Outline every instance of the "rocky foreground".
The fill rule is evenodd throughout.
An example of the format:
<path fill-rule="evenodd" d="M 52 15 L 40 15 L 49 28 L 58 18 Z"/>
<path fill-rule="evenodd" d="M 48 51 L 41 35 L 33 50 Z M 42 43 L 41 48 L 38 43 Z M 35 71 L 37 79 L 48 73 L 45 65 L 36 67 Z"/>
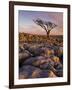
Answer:
<path fill-rule="evenodd" d="M 19 77 L 20 79 L 35 78 L 40 78 L 55 77 L 62 77 L 63 75 L 63 48 L 64 47 L 60 46 L 54 44 L 50 45 L 47 43 L 39 43 L 41 44 L 37 43 L 39 44 L 35 43 L 24 43 L 20 45 L 19 48 Z"/>

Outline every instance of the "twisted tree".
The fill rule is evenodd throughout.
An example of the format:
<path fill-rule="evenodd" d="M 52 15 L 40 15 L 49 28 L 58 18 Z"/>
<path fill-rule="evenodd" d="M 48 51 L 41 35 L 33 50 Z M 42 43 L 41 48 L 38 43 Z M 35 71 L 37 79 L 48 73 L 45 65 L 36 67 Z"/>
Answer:
<path fill-rule="evenodd" d="M 39 17 L 38 19 L 34 20 L 33 20 L 36 24 L 40 26 L 46 31 L 47 37 L 48 39 L 49 37 L 50 31 L 57 26 L 57 25 L 49 21 L 49 22 L 41 20 Z"/>

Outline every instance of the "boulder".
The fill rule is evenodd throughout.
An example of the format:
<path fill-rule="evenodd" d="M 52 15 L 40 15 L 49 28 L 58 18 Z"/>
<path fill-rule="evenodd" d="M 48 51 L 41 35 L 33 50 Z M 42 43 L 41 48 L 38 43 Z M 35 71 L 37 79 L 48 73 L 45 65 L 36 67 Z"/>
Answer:
<path fill-rule="evenodd" d="M 63 55 L 63 47 L 59 47 L 58 52 L 58 56 L 59 56 Z"/>
<path fill-rule="evenodd" d="M 49 58 L 43 58 L 45 59 L 35 60 L 32 64 L 32 65 L 40 67 L 42 69 L 48 69 L 48 64 L 52 65 L 53 66 L 54 66 L 54 62 Z"/>
<path fill-rule="evenodd" d="M 27 79 L 28 77 L 28 72 L 24 71 L 22 72 L 20 72 L 19 75 L 19 79 Z"/>
<path fill-rule="evenodd" d="M 59 77 L 63 77 L 63 70 L 57 70 L 57 76 Z"/>
<path fill-rule="evenodd" d="M 35 78 L 40 78 L 40 73 L 43 71 L 39 69 L 37 69 L 32 72 L 32 76 L 30 77 Z"/>
<path fill-rule="evenodd" d="M 19 46 L 19 53 L 25 52 L 24 51 L 25 49 L 21 46 Z"/>
<path fill-rule="evenodd" d="M 42 54 L 43 52 L 44 51 L 37 47 L 31 47 L 28 49 L 30 53 L 31 52 L 33 55 L 34 56 L 38 56 Z"/>
<path fill-rule="evenodd" d="M 54 66 L 55 69 L 58 70 L 63 70 L 63 65 L 59 62 L 60 63 L 55 63 Z"/>
<path fill-rule="evenodd" d="M 42 44 L 38 43 L 25 43 L 19 47 L 19 66 L 20 64 L 19 71 L 19 77 L 20 79 L 33 78 L 39 78 L 54 77 L 62 77 L 63 75 L 63 62 L 62 64 L 63 60 L 63 47 L 56 45 L 52 44 L 51 46 L 49 43 L 40 43 Z"/>
<path fill-rule="evenodd" d="M 30 47 L 30 44 L 26 43 L 24 43 L 23 46 L 27 51 Z"/>
<path fill-rule="evenodd" d="M 19 75 L 21 79 L 24 78 L 22 79 L 29 78 L 36 78 L 40 77 L 40 73 L 43 71 L 38 68 L 30 65 L 25 65 L 20 68 L 20 72 Z"/>
<path fill-rule="evenodd" d="M 43 59 L 45 58 L 42 56 L 38 56 L 34 57 L 31 57 L 25 60 L 23 64 L 28 65 L 26 64 L 31 65 L 35 62 Z"/>
<path fill-rule="evenodd" d="M 53 55 L 51 58 L 55 63 L 56 63 L 60 62 L 59 57 Z"/>
<path fill-rule="evenodd" d="M 54 46 L 54 55 L 60 57 L 62 54 L 63 56 L 63 47 L 58 46 Z"/>
<path fill-rule="evenodd" d="M 23 64 L 24 65 L 32 65 L 37 67 L 41 69 L 48 69 L 48 64 L 52 65 L 53 66 L 54 66 L 54 62 L 48 57 L 38 56 L 36 57 L 32 57 L 28 59 L 25 60 Z"/>
<path fill-rule="evenodd" d="M 59 57 L 61 64 L 63 64 L 63 54 L 60 56 Z"/>
<path fill-rule="evenodd" d="M 53 46 L 54 54 L 55 56 L 59 56 L 58 55 L 59 46 Z"/>
<path fill-rule="evenodd" d="M 44 70 L 42 70 L 42 72 L 40 74 L 40 78 L 48 78 L 49 76 L 49 72 Z"/>
<path fill-rule="evenodd" d="M 49 77 L 57 77 L 54 73 L 53 71 L 49 71 Z"/>
<path fill-rule="evenodd" d="M 49 56 L 54 55 L 54 50 L 49 48 L 43 47 L 41 49 L 43 52 L 44 57 L 45 56 Z"/>
<path fill-rule="evenodd" d="M 32 55 L 29 51 L 25 50 L 24 52 L 20 53 L 19 54 L 19 64 L 21 65 L 26 59 L 31 57 Z"/>

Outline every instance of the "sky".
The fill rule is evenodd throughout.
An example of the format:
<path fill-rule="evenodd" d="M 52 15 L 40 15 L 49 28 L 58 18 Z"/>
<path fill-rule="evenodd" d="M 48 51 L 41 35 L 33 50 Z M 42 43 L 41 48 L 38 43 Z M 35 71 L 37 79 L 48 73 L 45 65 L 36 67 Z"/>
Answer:
<path fill-rule="evenodd" d="M 45 35 L 46 35 L 46 31 L 35 23 L 34 22 L 33 20 L 36 20 L 38 18 L 42 19 L 44 21 L 49 21 L 56 24 L 58 26 L 56 27 L 55 28 L 51 30 L 50 35 L 63 35 L 63 13 L 61 12 L 51 12 L 37 11 L 29 11 L 19 10 L 18 15 L 18 24 L 19 32 L 29 33 L 32 34 Z"/>

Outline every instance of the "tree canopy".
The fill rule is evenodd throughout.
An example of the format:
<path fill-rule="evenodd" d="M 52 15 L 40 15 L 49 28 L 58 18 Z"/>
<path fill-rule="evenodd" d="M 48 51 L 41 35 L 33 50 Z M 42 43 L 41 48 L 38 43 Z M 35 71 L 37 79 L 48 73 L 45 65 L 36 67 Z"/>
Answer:
<path fill-rule="evenodd" d="M 44 21 L 39 18 L 35 19 L 37 20 L 33 20 L 36 24 L 42 27 L 46 32 L 48 37 L 49 37 L 49 34 L 51 30 L 57 26 L 57 25 L 49 21 Z"/>

